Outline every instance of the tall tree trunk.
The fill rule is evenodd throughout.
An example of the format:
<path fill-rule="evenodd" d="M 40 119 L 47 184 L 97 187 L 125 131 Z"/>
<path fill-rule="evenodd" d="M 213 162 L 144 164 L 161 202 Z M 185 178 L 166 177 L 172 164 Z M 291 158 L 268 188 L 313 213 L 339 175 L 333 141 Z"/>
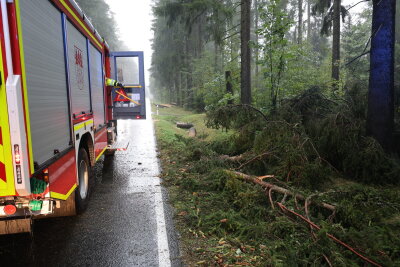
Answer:
<path fill-rule="evenodd" d="M 302 44 L 303 30 L 303 0 L 298 0 L 298 35 L 297 33 L 298 37 L 297 42 L 298 44 Z"/>
<path fill-rule="evenodd" d="M 172 90 L 173 86 L 170 84 L 168 87 L 169 101 L 167 102 L 172 103 L 173 101 L 173 88 Z"/>
<path fill-rule="evenodd" d="M 200 21 L 198 24 L 197 45 L 197 56 L 199 59 L 202 55 L 203 49 L 203 24 L 206 22 L 203 22 L 203 16 L 202 18 L 201 16 Z"/>
<path fill-rule="evenodd" d="M 399 19 L 400 11 L 400 0 L 397 0 L 396 5 L 397 5 L 396 7 L 396 11 L 397 17 L 395 25 L 396 31 L 396 43 L 399 44 L 400 44 L 400 17 Z"/>
<path fill-rule="evenodd" d="M 241 0 L 241 104 L 251 104 L 251 51 L 249 43 L 250 41 L 250 34 L 251 18 L 250 14 L 251 8 L 251 0 Z"/>
<path fill-rule="evenodd" d="M 232 37 L 229 38 L 230 55 L 230 59 L 231 63 L 233 61 L 235 56 L 234 55 L 235 48 L 234 43 L 234 38 Z M 232 25 L 232 24 L 228 26 L 230 27 L 234 26 Z"/>
<path fill-rule="evenodd" d="M 311 1 L 313 0 L 308 0 L 307 3 L 307 41 L 310 42 L 311 40 Z"/>
<path fill-rule="evenodd" d="M 181 103 L 180 94 L 181 88 L 180 77 L 180 73 L 178 70 L 175 74 L 175 82 L 174 84 L 176 88 L 176 102 L 179 107 Z"/>
<path fill-rule="evenodd" d="M 338 84 L 340 77 L 340 49 L 341 17 L 340 11 L 341 5 L 341 0 L 334 0 L 333 27 L 333 35 L 332 56 L 332 77 L 334 85 L 333 84 L 333 89 L 336 90 L 338 89 Z"/>
<path fill-rule="evenodd" d="M 219 54 L 219 48 L 218 44 L 214 41 L 214 69 L 217 72 L 219 72 L 220 69 L 219 64 L 220 61 L 219 60 L 220 54 L 219 56 L 220 52 Z"/>
<path fill-rule="evenodd" d="M 180 71 L 178 72 L 179 78 L 179 84 L 178 99 L 177 104 L 178 106 L 182 106 L 182 92 L 181 94 L 182 90 L 182 72 Z"/>
<path fill-rule="evenodd" d="M 190 37 L 186 37 L 186 45 L 185 43 L 186 55 L 187 55 L 185 59 L 186 61 L 185 65 L 187 66 L 187 69 L 185 69 L 186 83 L 185 82 L 186 88 L 185 97 L 184 102 L 186 106 L 187 107 L 191 107 L 191 95 L 192 81 L 190 76 L 191 70 L 190 58 L 194 57 L 195 55 L 195 49 L 193 44 L 193 37 L 188 36 Z"/>
<path fill-rule="evenodd" d="M 256 32 L 255 37 L 256 38 L 255 41 L 256 45 L 255 50 L 255 62 L 256 60 L 255 69 L 255 75 L 257 78 L 259 71 L 259 67 L 257 63 L 259 58 L 259 47 L 258 49 L 259 36 L 257 32 L 259 21 L 258 1 L 259 0 L 256 0 L 254 1 L 255 9 L 255 26 L 254 28 Z"/>
<path fill-rule="evenodd" d="M 234 92 L 233 93 L 233 89 L 231 81 L 231 71 L 227 71 L 225 72 L 226 88 L 226 93 L 227 93 L 233 96 Z M 229 101 L 228 99 L 228 104 L 233 104 L 233 100 L 231 98 Z"/>
<path fill-rule="evenodd" d="M 394 122 L 394 55 L 395 33 L 395 16 L 396 0 L 387 0 L 383 1 L 377 0 L 373 0 L 372 32 L 370 60 L 370 79 L 368 101 L 367 133 L 375 138 L 383 147 L 387 151 L 392 151 Z"/>
<path fill-rule="evenodd" d="M 400 0 L 397 0 L 396 13 L 397 17 L 395 26 L 396 30 L 395 40 L 396 38 L 395 55 L 395 75 L 394 79 L 395 79 L 394 85 L 395 95 L 395 106 L 400 107 L 400 17 L 399 19 L 400 11 Z M 397 119 L 400 119 L 400 112 L 396 112 Z M 399 138 L 399 142 L 400 144 L 400 140 Z"/>

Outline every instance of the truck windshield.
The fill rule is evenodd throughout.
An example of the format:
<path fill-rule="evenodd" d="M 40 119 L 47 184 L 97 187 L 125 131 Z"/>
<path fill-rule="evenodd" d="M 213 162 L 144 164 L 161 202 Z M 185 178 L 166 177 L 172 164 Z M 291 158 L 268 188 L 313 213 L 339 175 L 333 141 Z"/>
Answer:
<path fill-rule="evenodd" d="M 126 85 L 138 85 L 139 83 L 139 71 L 138 58 L 136 57 L 118 57 L 116 58 L 118 69 L 117 76 L 117 80 L 122 83 Z"/>

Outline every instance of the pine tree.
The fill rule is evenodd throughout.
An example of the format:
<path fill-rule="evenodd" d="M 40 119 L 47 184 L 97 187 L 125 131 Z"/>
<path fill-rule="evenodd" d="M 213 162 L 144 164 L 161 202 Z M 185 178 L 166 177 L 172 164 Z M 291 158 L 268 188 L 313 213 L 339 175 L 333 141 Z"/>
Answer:
<path fill-rule="evenodd" d="M 99 33 L 107 42 L 112 50 L 120 50 L 124 46 L 123 42 L 119 38 L 118 29 L 114 14 L 111 10 L 108 4 L 103 0 L 77 0 L 77 2 L 85 13 L 91 20 L 94 26 Z"/>
<path fill-rule="evenodd" d="M 250 38 L 250 25 L 251 17 L 250 13 L 251 7 L 251 0 L 241 0 L 241 104 L 251 104 L 251 59 Z"/>
<path fill-rule="evenodd" d="M 394 111 L 394 58 L 395 36 L 395 22 L 396 0 L 387 0 L 383 1 L 377 0 L 373 0 L 373 6 L 372 29 L 370 69 L 370 80 L 368 100 L 367 132 L 372 136 L 388 151 L 393 149 Z"/>
<path fill-rule="evenodd" d="M 333 38 L 332 49 L 332 69 L 333 89 L 336 90 L 338 89 L 338 83 L 340 79 L 340 45 L 341 21 L 341 17 L 344 23 L 345 17 L 349 14 L 345 7 L 341 5 L 341 0 L 318 0 L 316 4 L 313 6 L 312 11 L 314 15 L 319 14 L 324 14 L 324 20 L 321 31 L 321 34 L 326 35 L 332 34 Z"/>

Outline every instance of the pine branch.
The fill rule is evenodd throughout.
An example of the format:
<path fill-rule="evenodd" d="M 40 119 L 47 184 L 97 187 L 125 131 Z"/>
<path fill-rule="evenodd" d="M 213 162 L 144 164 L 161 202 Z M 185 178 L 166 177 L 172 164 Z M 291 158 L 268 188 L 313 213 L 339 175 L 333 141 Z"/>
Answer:
<path fill-rule="evenodd" d="M 236 25 L 229 29 L 223 32 L 225 33 L 229 32 L 234 29 L 241 25 L 240 23 Z"/>
<path fill-rule="evenodd" d="M 232 37 L 236 35 L 240 34 L 240 32 L 236 32 L 222 39 L 222 41 L 223 41 Z"/>
<path fill-rule="evenodd" d="M 358 59 L 367 54 L 371 52 L 369 51 L 371 50 L 367 51 L 366 50 L 368 47 L 372 39 L 380 30 L 383 25 L 381 24 L 379 28 L 375 31 L 372 33 L 367 42 L 361 55 L 360 55 L 353 59 L 349 62 L 344 65 L 347 66 L 351 64 Z"/>
<path fill-rule="evenodd" d="M 344 65 L 347 66 L 351 64 L 357 60 L 365 55 L 369 54 L 370 52 L 370 50 L 367 51 L 354 58 Z"/>
<path fill-rule="evenodd" d="M 371 0 L 363 0 L 361 1 L 346 9 L 348 11 L 358 5 L 364 2 L 368 2 Z"/>

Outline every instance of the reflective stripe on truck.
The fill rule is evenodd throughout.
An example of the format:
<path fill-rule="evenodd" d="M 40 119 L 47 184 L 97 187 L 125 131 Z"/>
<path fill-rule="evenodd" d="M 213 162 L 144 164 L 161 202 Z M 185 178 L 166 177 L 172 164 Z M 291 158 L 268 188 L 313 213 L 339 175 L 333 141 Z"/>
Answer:
<path fill-rule="evenodd" d="M 14 178 L 12 159 L 11 150 L 8 115 L 6 90 L 4 80 L 4 71 L 3 66 L 2 49 L 0 45 L 0 77 L 1 81 L 0 92 L 0 196 L 10 196 L 15 195 Z"/>
<path fill-rule="evenodd" d="M 21 75 L 14 74 L 9 22 L 8 17 L 6 0 L 0 0 L 1 5 L 3 30 L 4 38 L 4 43 L 7 68 L 6 91 L 8 111 L 10 131 L 11 147 L 14 175 L 15 180 L 14 183 L 15 189 L 20 196 L 27 196 L 31 195 L 30 180 L 29 159 L 27 145 L 27 133 L 25 130 L 25 124 L 24 103 L 22 94 Z"/>

